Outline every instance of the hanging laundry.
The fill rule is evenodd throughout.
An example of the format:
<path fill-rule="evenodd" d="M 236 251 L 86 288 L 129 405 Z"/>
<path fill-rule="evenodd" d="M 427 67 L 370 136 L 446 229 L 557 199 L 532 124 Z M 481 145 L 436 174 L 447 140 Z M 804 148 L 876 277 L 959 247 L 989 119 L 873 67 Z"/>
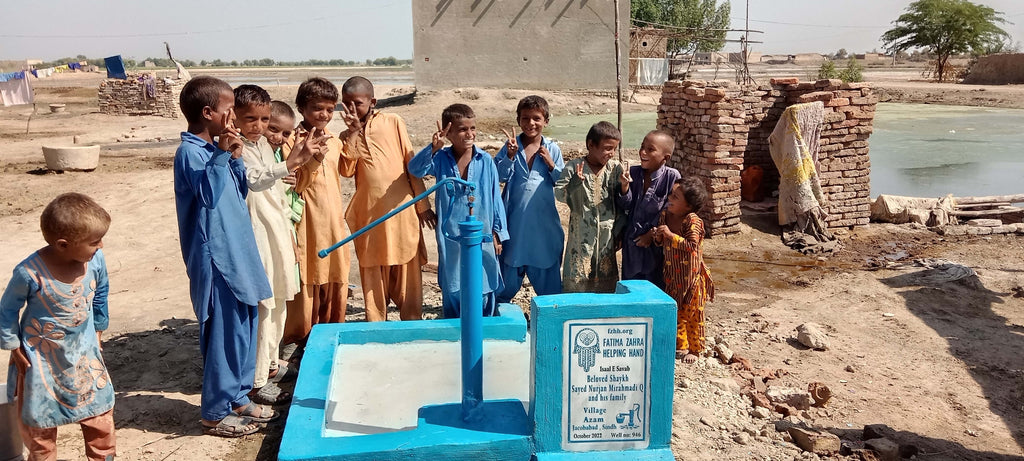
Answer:
<path fill-rule="evenodd" d="M 120 55 L 115 55 L 104 59 L 105 65 L 107 72 L 107 78 L 127 79 L 127 76 L 122 59 Z"/>
<path fill-rule="evenodd" d="M 41 69 L 37 69 L 34 71 L 35 75 L 39 78 L 46 78 L 52 76 L 55 71 L 53 67 L 48 67 L 50 68 Z"/>
<path fill-rule="evenodd" d="M 4 107 L 8 106 L 26 104 L 31 104 L 34 100 L 34 94 L 28 78 L 24 78 L 24 72 L 20 72 L 21 78 L 10 79 L 5 81 L 0 82 L 0 99 L 2 99 Z"/>
<path fill-rule="evenodd" d="M 6 82 L 10 80 L 21 79 L 25 78 L 25 71 L 19 71 L 17 72 L 0 73 L 0 82 Z"/>
<path fill-rule="evenodd" d="M 62 73 L 67 72 L 70 70 L 67 64 L 63 64 L 65 65 L 55 66 L 53 70 L 57 73 Z"/>
<path fill-rule="evenodd" d="M 70 70 L 76 71 L 80 70 L 82 66 L 78 63 L 76 62 L 72 62 L 67 64 L 67 65 Z"/>
<path fill-rule="evenodd" d="M 36 69 L 32 69 L 31 72 L 34 77 L 38 78 L 37 70 Z"/>
<path fill-rule="evenodd" d="M 143 88 L 143 94 L 145 98 L 150 99 L 155 98 L 155 76 L 152 74 L 145 74 L 138 77 L 137 81 L 142 84 Z"/>

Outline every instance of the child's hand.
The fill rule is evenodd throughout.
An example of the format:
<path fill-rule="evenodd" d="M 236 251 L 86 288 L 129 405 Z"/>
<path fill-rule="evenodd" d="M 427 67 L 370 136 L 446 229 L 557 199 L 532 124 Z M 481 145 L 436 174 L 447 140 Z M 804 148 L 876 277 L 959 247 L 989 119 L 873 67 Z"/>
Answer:
<path fill-rule="evenodd" d="M 295 171 L 290 171 L 288 175 L 281 179 L 286 184 L 290 186 L 294 186 L 296 184 L 297 180 L 297 176 Z"/>
<path fill-rule="evenodd" d="M 501 255 L 503 246 L 500 240 L 500 238 L 495 232 L 493 235 L 493 242 L 496 256 L 497 255 Z"/>
<path fill-rule="evenodd" d="M 432 145 L 432 152 L 436 152 L 444 147 L 445 143 L 446 137 L 451 126 L 451 122 L 449 122 L 447 126 L 442 129 L 440 121 L 437 121 L 437 125 L 438 131 L 433 134 L 431 145 Z"/>
<path fill-rule="evenodd" d="M 654 235 L 654 229 L 652 229 L 647 232 L 634 239 L 634 243 L 641 248 L 647 248 L 652 244 Z"/>
<path fill-rule="evenodd" d="M 420 213 L 418 213 L 418 217 L 420 222 L 421 228 L 426 227 L 432 230 L 436 229 L 437 221 L 437 217 L 435 213 L 430 208 Z"/>
<path fill-rule="evenodd" d="M 224 132 L 219 134 L 218 147 L 222 150 L 231 152 L 233 158 L 238 159 L 241 155 L 243 145 L 238 131 L 233 122 L 234 114 L 233 109 L 225 113 L 223 121 L 225 128 Z"/>
<path fill-rule="evenodd" d="M 21 375 L 25 374 L 27 370 L 31 366 L 29 361 L 26 355 L 20 346 L 12 351 L 11 355 L 15 365 Z"/>
<path fill-rule="evenodd" d="M 361 131 L 363 127 L 362 122 L 358 117 L 354 103 L 350 103 L 347 107 L 344 103 L 341 105 L 343 110 L 342 114 L 342 118 L 349 130 L 349 131 L 353 133 Z"/>
<path fill-rule="evenodd" d="M 97 343 L 100 350 L 101 351 L 103 350 L 102 339 L 102 331 L 96 331 Z"/>
<path fill-rule="evenodd" d="M 583 182 L 584 178 L 584 162 L 581 162 L 576 165 L 575 170 L 575 175 L 570 178 L 570 182 Z"/>
<path fill-rule="evenodd" d="M 516 139 L 516 130 L 513 126 L 511 133 L 503 129 L 502 130 L 505 135 L 507 139 L 505 146 L 506 146 L 509 159 L 513 159 L 518 151 L 518 145 Z"/>
<path fill-rule="evenodd" d="M 621 188 L 621 192 L 624 194 L 628 192 L 629 186 L 632 180 L 629 172 L 629 168 L 628 163 L 624 163 L 623 168 L 623 172 L 620 176 L 619 180 Z"/>
<path fill-rule="evenodd" d="M 537 153 L 544 162 L 550 171 L 554 169 L 555 164 L 549 151 L 542 145 Z"/>

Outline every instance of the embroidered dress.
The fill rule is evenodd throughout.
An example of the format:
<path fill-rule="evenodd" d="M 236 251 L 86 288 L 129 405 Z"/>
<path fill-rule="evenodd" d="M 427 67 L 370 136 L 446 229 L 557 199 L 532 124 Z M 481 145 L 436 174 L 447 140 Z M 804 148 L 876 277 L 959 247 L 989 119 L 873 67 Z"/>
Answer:
<path fill-rule="evenodd" d="M 623 171 L 621 164 L 615 160 L 610 160 L 598 173 L 594 173 L 583 157 L 568 162 L 555 186 L 555 197 L 569 206 L 570 213 L 562 276 L 564 292 L 613 292 L 620 275 L 616 258 L 616 247 L 626 223 L 626 217 L 615 202 L 620 188 L 618 180 Z M 576 174 L 576 164 L 584 164 L 582 177 Z"/>
<path fill-rule="evenodd" d="M 686 216 L 681 229 L 671 229 L 677 235 L 670 241 L 663 241 L 665 290 L 677 303 L 677 350 L 688 350 L 697 355 L 705 349 L 705 326 L 704 308 L 707 302 L 712 301 L 714 297 L 714 285 L 709 271 L 703 259 L 702 244 L 704 233 L 703 221 L 693 212 Z M 665 224 L 666 218 L 663 212 L 658 224 Z"/>
<path fill-rule="evenodd" d="M 0 348 L 11 350 L 21 347 L 29 359 L 30 367 L 24 378 L 22 420 L 27 425 L 40 428 L 50 428 L 103 414 L 112 409 L 114 404 L 114 390 L 100 352 L 96 331 L 104 331 L 108 325 L 107 301 L 108 283 L 105 261 L 102 251 L 98 251 L 89 263 L 85 274 L 80 281 L 68 285 L 54 278 L 37 252 L 17 265 L 0 302 Z M 12 398 L 17 386 L 18 372 L 12 362 L 8 372 L 8 398 Z"/>

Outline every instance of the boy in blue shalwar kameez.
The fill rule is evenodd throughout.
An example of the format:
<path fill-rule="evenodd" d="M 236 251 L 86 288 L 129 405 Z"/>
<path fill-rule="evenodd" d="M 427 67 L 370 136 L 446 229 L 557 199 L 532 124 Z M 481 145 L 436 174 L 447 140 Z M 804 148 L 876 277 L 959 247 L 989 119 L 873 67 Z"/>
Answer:
<path fill-rule="evenodd" d="M 271 297 L 272 293 L 259 256 L 245 200 L 247 189 L 240 137 L 233 125 L 233 91 L 227 83 L 212 77 L 201 76 L 188 81 L 180 96 L 181 109 L 189 124 L 174 158 L 174 190 L 181 248 L 190 282 L 191 299 L 200 327 L 200 348 L 204 361 L 201 407 L 203 431 L 208 434 L 235 438 L 259 430 L 259 423 L 271 421 L 278 416 L 272 409 L 252 403 L 247 396 L 253 385 L 259 301 Z M 218 145 L 213 144 L 214 135 L 219 135 Z"/>
<path fill-rule="evenodd" d="M 497 172 L 492 157 L 474 144 L 476 134 L 475 115 L 469 105 L 453 104 L 445 109 L 431 143 L 412 158 L 408 166 L 409 173 L 417 177 L 432 175 L 439 181 L 449 177 L 458 177 L 477 184 L 472 213 L 482 222 L 484 231 L 491 230 L 494 245 L 482 244 L 483 282 L 483 316 L 497 315 L 495 294 L 503 288 L 497 257 L 502 251 L 502 242 L 508 240 L 508 235 Z M 437 189 L 435 199 L 438 221 L 435 229 L 438 249 L 438 282 L 442 291 L 443 314 L 445 318 L 458 318 L 461 312 L 460 293 L 460 242 L 456 239 L 460 234 L 458 224 L 468 217 L 469 205 L 464 186 L 458 185 Z M 445 138 L 452 142 L 452 146 L 444 148 Z"/>
<path fill-rule="evenodd" d="M 538 95 L 524 97 L 517 105 L 517 123 L 523 132 L 517 137 L 506 131 L 509 140 L 494 158 L 500 180 L 506 184 L 502 196 L 507 216 L 510 238 L 503 248 L 500 260 L 504 289 L 497 294 L 498 303 L 509 303 L 520 290 L 524 276 L 528 276 L 538 296 L 562 293 L 561 258 L 564 247 L 564 234 L 555 204 L 554 187 L 565 165 L 559 146 L 541 134 L 550 117 L 547 101 Z"/>

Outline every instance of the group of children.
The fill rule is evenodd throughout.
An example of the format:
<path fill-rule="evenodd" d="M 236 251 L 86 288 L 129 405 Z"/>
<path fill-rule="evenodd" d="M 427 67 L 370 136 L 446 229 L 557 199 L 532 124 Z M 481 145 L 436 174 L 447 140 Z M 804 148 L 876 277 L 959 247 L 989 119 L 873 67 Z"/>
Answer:
<path fill-rule="evenodd" d="M 651 131 L 640 146 L 640 165 L 629 168 L 612 159 L 622 139 L 614 125 L 599 121 L 586 136 L 587 156 L 564 163 L 559 146 L 541 133 L 551 118 L 547 102 L 539 96 L 523 97 L 516 109 L 517 125 L 495 157 L 475 146 L 476 116 L 467 104 L 445 107 L 430 144 L 416 154 L 402 118 L 377 111 L 372 82 L 353 76 L 339 90 L 325 78 L 311 78 L 299 86 L 295 102 L 301 121 L 286 102 L 272 101 L 266 90 L 254 85 L 231 86 L 215 77 L 199 76 L 186 83 L 179 101 L 188 125 L 174 159 L 174 190 L 181 249 L 190 282 L 190 296 L 200 329 L 199 341 L 204 363 L 201 404 L 202 428 L 208 434 L 229 437 L 246 436 L 280 415 L 271 407 L 291 399 L 276 383 L 296 378 L 297 358 L 314 324 L 345 321 L 350 257 L 345 247 L 319 259 L 317 252 L 360 229 L 426 190 L 422 177 L 459 178 L 477 184 L 472 193 L 462 186 L 440 187 L 435 196 L 436 214 L 424 199 L 354 240 L 368 321 L 385 321 L 388 303 L 395 303 L 403 320 L 422 318 L 422 266 L 427 260 L 422 227 L 436 231 L 443 314 L 448 319 L 460 316 L 459 225 L 471 211 L 490 235 L 483 249 L 483 315 L 497 315 L 497 304 L 511 301 L 527 276 L 539 295 L 567 292 L 612 292 L 620 276 L 616 254 L 622 248 L 622 279 L 647 279 L 668 292 L 680 306 L 676 356 L 691 363 L 703 348 L 703 307 L 713 296 L 713 284 L 702 257 L 703 222 L 697 216 L 707 197 L 704 184 L 667 166 L 676 142 L 665 132 Z M 23 436 L 33 454 L 54 455 L 57 425 L 73 422 L 82 424 L 90 460 L 114 455 L 113 390 L 100 353 L 100 334 L 107 326 L 107 280 L 101 244 L 111 218 L 97 203 L 81 194 L 63 194 L 49 204 L 40 221 L 47 245 L 19 264 L 0 302 L 0 346 L 13 352 L 9 388 L 20 396 Z M 340 177 L 355 177 L 356 191 L 343 215 Z M 346 130 L 337 135 L 326 130 L 340 99 Z M 569 206 L 568 244 L 555 205 L 556 198 Z M 289 362 L 278 349 L 297 344 Z"/>

